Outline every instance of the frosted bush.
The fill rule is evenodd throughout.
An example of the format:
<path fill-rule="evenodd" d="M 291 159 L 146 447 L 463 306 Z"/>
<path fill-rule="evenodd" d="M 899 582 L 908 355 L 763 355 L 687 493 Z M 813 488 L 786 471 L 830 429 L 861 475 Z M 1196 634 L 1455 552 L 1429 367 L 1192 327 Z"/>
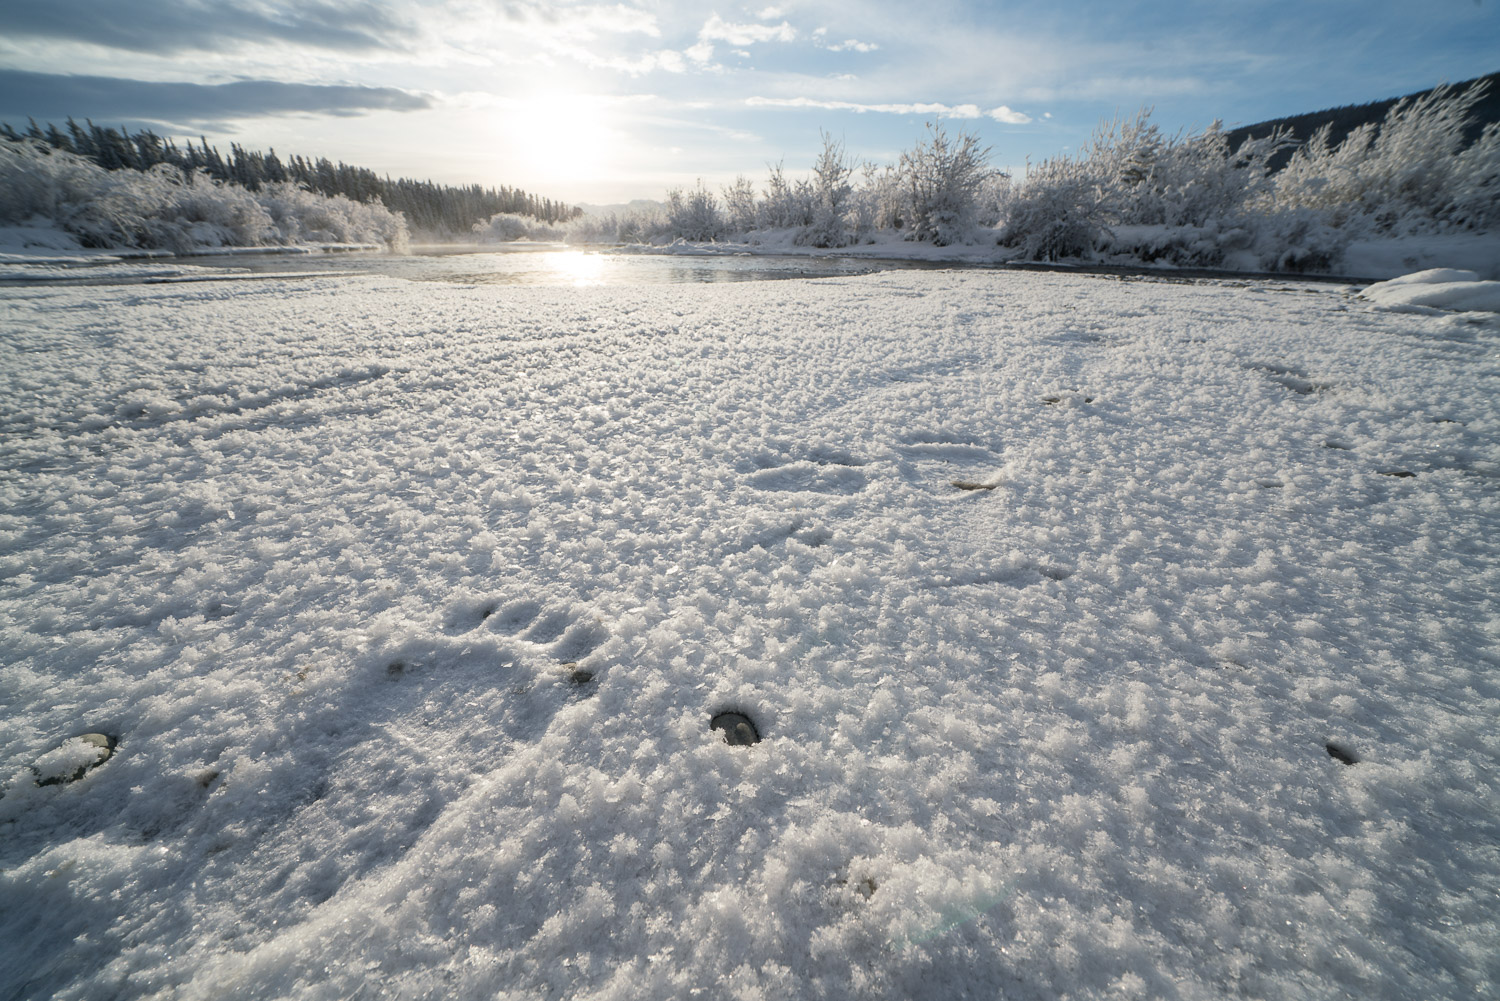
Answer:
<path fill-rule="evenodd" d="M 798 242 L 821 248 L 846 246 L 849 241 L 849 214 L 852 208 L 852 187 L 849 181 L 853 171 L 846 160 L 843 144 L 824 132 L 822 150 L 813 167 L 814 179 L 812 183 L 811 221 L 798 236 Z"/>
<path fill-rule="evenodd" d="M 1019 248 L 1023 257 L 1034 260 L 1053 260 L 1090 254 L 1100 242 L 1105 231 L 1101 187 L 1088 162 L 1057 156 L 1028 169 L 1025 182 L 1008 205 L 1000 237 L 1000 243 Z"/>
<path fill-rule="evenodd" d="M 25 141 L 0 140 L 0 224 L 16 224 L 39 215 L 77 237 L 86 246 L 109 248 L 157 248 L 183 252 L 220 246 L 268 246 L 307 243 L 377 243 L 397 252 L 407 248 L 407 231 L 404 219 L 377 202 L 364 204 L 341 196 L 327 197 L 286 183 L 268 184 L 254 194 L 236 185 L 213 181 L 201 173 L 186 174 L 165 162 L 142 172 L 128 169 L 109 171 L 76 155 Z"/>
<path fill-rule="evenodd" d="M 726 232 L 725 222 L 719 210 L 715 196 L 701 182 L 691 192 L 678 188 L 668 191 L 666 210 L 669 228 L 672 234 L 683 239 L 693 241 L 714 241 Z"/>
<path fill-rule="evenodd" d="M 511 213 L 502 212 L 492 215 L 488 220 L 475 223 L 472 229 L 479 242 L 511 242 L 519 240 L 556 241 L 564 239 L 568 231 L 562 227 L 554 227 L 536 219 Z"/>
<path fill-rule="evenodd" d="M 1331 224 L 1361 235 L 1409 235 L 1485 228 L 1496 221 L 1500 181 L 1500 136 L 1492 123 L 1476 143 L 1464 148 L 1464 129 L 1473 107 L 1487 92 L 1483 82 L 1455 95 L 1448 86 L 1393 105 L 1380 126 L 1366 125 L 1356 129 L 1335 147 L 1326 126 L 1295 153 L 1260 207 L 1261 211 L 1316 210 L 1326 214 Z"/>
<path fill-rule="evenodd" d="M 739 175 L 733 184 L 722 188 L 725 209 L 726 225 L 735 233 L 747 233 L 757 228 L 758 216 L 754 184 L 749 178 Z"/>
<path fill-rule="evenodd" d="M 782 165 L 778 163 L 770 168 L 768 183 L 760 209 L 759 218 L 761 228 L 772 229 L 802 228 L 811 225 L 813 220 L 812 188 L 806 181 L 787 179 Z"/>
<path fill-rule="evenodd" d="M 990 150 L 980 147 L 977 136 L 961 133 L 950 139 L 940 126 L 929 125 L 930 138 L 900 155 L 901 188 L 904 196 L 902 215 L 908 240 L 929 240 L 938 246 L 963 242 L 973 237 L 979 193 L 991 172 L 986 163 Z"/>

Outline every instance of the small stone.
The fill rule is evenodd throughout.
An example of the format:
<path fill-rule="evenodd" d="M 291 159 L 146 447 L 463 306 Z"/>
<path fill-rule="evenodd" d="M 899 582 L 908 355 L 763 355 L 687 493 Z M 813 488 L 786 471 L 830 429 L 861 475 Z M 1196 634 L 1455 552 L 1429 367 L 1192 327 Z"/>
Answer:
<path fill-rule="evenodd" d="M 711 730 L 724 730 L 725 742 L 733 746 L 748 746 L 759 742 L 761 738 L 752 721 L 742 714 L 735 712 L 722 712 L 711 718 Z"/>
<path fill-rule="evenodd" d="M 81 779 L 87 772 L 108 760 L 113 754 L 117 741 L 111 736 L 101 733 L 87 733 L 65 741 L 57 748 L 38 759 L 32 770 L 39 786 L 69 783 Z"/>
<path fill-rule="evenodd" d="M 955 480 L 950 484 L 957 489 L 968 491 L 986 491 L 995 489 L 998 484 L 987 484 L 973 481 Z"/>

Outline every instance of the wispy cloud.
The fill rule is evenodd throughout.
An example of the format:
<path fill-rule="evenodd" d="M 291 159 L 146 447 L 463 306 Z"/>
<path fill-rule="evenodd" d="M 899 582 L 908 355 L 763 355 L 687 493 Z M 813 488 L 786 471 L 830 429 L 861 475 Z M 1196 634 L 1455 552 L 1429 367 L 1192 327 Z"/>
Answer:
<path fill-rule="evenodd" d="M 737 24 L 724 21 L 719 15 L 713 13 L 698 34 L 701 41 L 722 41 L 728 44 L 743 47 L 759 42 L 777 41 L 788 42 L 795 40 L 797 33 L 790 23 L 785 21 L 775 25 L 749 24 Z"/>
<path fill-rule="evenodd" d="M 649 12 L 623 4 L 570 6 L 563 10 L 554 4 L 513 0 L 501 7 L 506 18 L 513 23 L 528 26 L 542 26 L 551 34 L 582 38 L 592 38 L 609 35 L 643 34 L 652 37 L 659 37 L 661 33 L 656 17 Z"/>
<path fill-rule="evenodd" d="M 805 97 L 773 98 L 755 96 L 746 99 L 746 104 L 753 107 L 791 108 L 905 115 L 933 115 L 951 119 L 976 119 L 987 117 L 1006 124 L 1026 124 L 1032 121 L 1031 117 L 1002 105 L 984 112 L 977 104 L 950 105 L 939 103 L 865 103 L 823 100 Z"/>

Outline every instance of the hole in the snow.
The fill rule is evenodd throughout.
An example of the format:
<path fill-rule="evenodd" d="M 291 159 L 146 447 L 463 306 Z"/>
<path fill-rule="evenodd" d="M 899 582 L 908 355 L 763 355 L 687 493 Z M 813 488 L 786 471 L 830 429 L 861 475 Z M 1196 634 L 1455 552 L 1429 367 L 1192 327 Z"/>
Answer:
<path fill-rule="evenodd" d="M 1325 743 L 1325 749 L 1329 756 L 1345 765 L 1352 765 L 1361 760 L 1351 752 L 1333 743 Z"/>
<path fill-rule="evenodd" d="M 1417 475 L 1413 472 L 1404 470 L 1378 470 L 1379 475 L 1397 478 L 1411 478 Z"/>
<path fill-rule="evenodd" d="M 595 678 L 594 672 L 579 667 L 576 662 L 571 662 L 562 663 L 561 668 L 567 672 L 569 681 L 576 685 L 585 685 Z"/>
<path fill-rule="evenodd" d="M 386 668 L 386 673 L 388 677 L 393 679 L 401 677 L 405 673 L 407 666 L 403 661 L 397 660 L 388 664 Z"/>
<path fill-rule="evenodd" d="M 748 746 L 759 742 L 761 738 L 753 722 L 746 716 L 740 713 L 731 711 L 718 713 L 710 721 L 711 730 L 723 730 L 726 743 L 735 746 Z"/>

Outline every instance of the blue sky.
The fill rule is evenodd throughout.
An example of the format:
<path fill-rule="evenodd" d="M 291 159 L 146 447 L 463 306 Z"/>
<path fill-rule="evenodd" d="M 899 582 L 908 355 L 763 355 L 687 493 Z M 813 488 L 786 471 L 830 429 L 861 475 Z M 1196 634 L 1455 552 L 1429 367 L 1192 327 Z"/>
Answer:
<path fill-rule="evenodd" d="M 842 2 L 807 0 L 744 4 L 506 0 L 239 0 L 55 0 L 0 5 L 0 117 L 15 124 L 66 117 L 153 127 L 160 133 L 341 159 L 387 173 L 458 183 L 505 184 L 572 201 L 606 202 L 659 196 L 668 185 L 729 182 L 739 172 L 762 182 L 768 162 L 799 170 L 809 165 L 827 129 L 859 160 L 890 162 L 935 118 L 982 136 L 996 166 L 1012 168 L 1081 145 L 1101 119 L 1149 106 L 1168 130 L 1201 128 L 1218 117 L 1230 125 L 1391 96 L 1500 70 L 1500 0 L 1303 0 L 1296 2 Z"/>

